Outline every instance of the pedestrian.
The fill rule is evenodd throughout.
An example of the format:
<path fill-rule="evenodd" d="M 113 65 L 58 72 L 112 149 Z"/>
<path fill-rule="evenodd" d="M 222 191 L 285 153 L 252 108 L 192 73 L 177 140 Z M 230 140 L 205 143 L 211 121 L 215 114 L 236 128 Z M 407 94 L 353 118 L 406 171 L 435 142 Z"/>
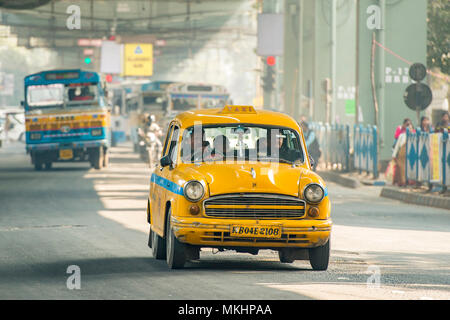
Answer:
<path fill-rule="evenodd" d="M 441 119 L 437 125 L 436 126 L 435 131 L 438 132 L 443 133 L 444 131 L 444 129 L 446 129 L 450 131 L 450 116 L 449 112 L 445 112 L 441 117 Z"/>
<path fill-rule="evenodd" d="M 422 132 L 433 133 L 433 129 L 429 117 L 425 116 L 424 116 L 422 117 L 421 118 L 420 125 L 420 129 Z"/>
<path fill-rule="evenodd" d="M 406 167 L 406 146 L 407 138 L 406 129 L 408 129 L 412 132 L 414 132 L 413 124 L 409 121 L 408 127 L 405 128 L 405 132 L 401 133 L 398 138 L 394 147 L 394 151 L 393 152 L 392 157 L 395 163 L 394 175 L 393 180 L 393 185 L 406 186 L 405 165 Z"/>
<path fill-rule="evenodd" d="M 308 152 L 315 161 L 317 164 L 321 156 L 320 144 L 316 136 L 314 131 L 309 129 L 309 126 L 307 122 L 302 122 L 301 124 L 303 131 Z"/>
<path fill-rule="evenodd" d="M 393 148 L 395 148 L 395 146 L 401 134 L 406 133 L 406 128 L 410 126 L 411 125 L 412 127 L 412 122 L 409 118 L 405 118 L 402 125 L 398 126 L 396 129 L 394 137 L 394 143 L 392 147 Z"/>

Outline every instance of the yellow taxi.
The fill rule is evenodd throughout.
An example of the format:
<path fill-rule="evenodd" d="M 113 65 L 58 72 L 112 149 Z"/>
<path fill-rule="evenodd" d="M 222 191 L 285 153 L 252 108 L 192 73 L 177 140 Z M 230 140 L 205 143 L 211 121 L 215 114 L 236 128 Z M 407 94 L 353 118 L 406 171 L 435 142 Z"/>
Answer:
<path fill-rule="evenodd" d="M 161 158 L 151 177 L 146 219 L 150 225 L 149 239 L 148 243 L 156 259 L 166 259 L 168 266 L 173 269 L 183 267 L 188 260 L 199 260 L 201 248 L 215 248 L 220 251 L 231 250 L 257 255 L 260 249 L 269 249 L 278 251 L 280 262 L 291 263 L 296 260 L 309 260 L 313 270 L 327 270 L 330 253 L 330 238 L 332 223 L 330 216 L 330 203 L 325 182 L 312 170 L 313 160 L 308 155 L 302 130 L 297 122 L 289 116 L 281 113 L 257 110 L 250 106 L 226 106 L 226 108 L 189 111 L 179 114 L 170 122 Z"/>

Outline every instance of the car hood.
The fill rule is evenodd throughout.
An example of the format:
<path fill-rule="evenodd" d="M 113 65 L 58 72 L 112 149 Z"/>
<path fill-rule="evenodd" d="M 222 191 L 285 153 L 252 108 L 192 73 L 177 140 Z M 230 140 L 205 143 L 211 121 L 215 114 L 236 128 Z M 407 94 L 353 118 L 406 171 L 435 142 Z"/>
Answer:
<path fill-rule="evenodd" d="M 274 165 L 269 163 L 265 164 L 257 163 L 259 164 L 225 164 L 221 165 L 215 164 L 205 164 L 191 167 L 190 173 L 194 176 L 203 176 L 206 183 L 208 184 L 210 196 L 235 193 L 269 193 L 289 195 L 297 197 L 299 193 L 299 183 L 301 175 L 307 169 L 300 167 L 295 167 L 285 164 Z"/>

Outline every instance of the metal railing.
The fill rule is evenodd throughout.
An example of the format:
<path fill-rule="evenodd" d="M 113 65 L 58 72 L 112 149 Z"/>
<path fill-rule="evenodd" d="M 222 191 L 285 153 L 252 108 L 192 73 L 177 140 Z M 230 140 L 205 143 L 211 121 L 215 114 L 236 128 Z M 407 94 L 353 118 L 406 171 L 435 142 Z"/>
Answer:
<path fill-rule="evenodd" d="M 442 133 L 430 133 L 424 132 L 418 129 L 414 132 L 410 132 L 408 128 L 407 133 L 405 175 L 407 180 L 422 183 L 427 183 L 431 185 L 440 185 L 446 188 L 450 185 L 450 142 L 448 130 L 446 130 Z"/>
<path fill-rule="evenodd" d="M 320 160 L 325 166 L 328 169 L 336 170 L 346 172 L 350 171 L 350 127 L 347 125 L 334 125 L 318 123 L 312 123 L 308 126 L 313 130 L 319 143 L 322 154 Z"/>

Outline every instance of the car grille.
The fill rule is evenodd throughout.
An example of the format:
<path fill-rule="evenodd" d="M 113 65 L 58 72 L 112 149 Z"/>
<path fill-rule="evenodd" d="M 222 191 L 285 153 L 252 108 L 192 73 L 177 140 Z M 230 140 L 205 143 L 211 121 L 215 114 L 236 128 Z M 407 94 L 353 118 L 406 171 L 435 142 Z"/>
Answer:
<path fill-rule="evenodd" d="M 231 218 L 254 219 L 267 219 L 302 218 L 305 214 L 305 202 L 295 197 L 269 194 L 237 194 L 235 195 L 225 195 L 208 198 L 204 203 L 204 209 L 205 215 L 210 217 Z"/>

